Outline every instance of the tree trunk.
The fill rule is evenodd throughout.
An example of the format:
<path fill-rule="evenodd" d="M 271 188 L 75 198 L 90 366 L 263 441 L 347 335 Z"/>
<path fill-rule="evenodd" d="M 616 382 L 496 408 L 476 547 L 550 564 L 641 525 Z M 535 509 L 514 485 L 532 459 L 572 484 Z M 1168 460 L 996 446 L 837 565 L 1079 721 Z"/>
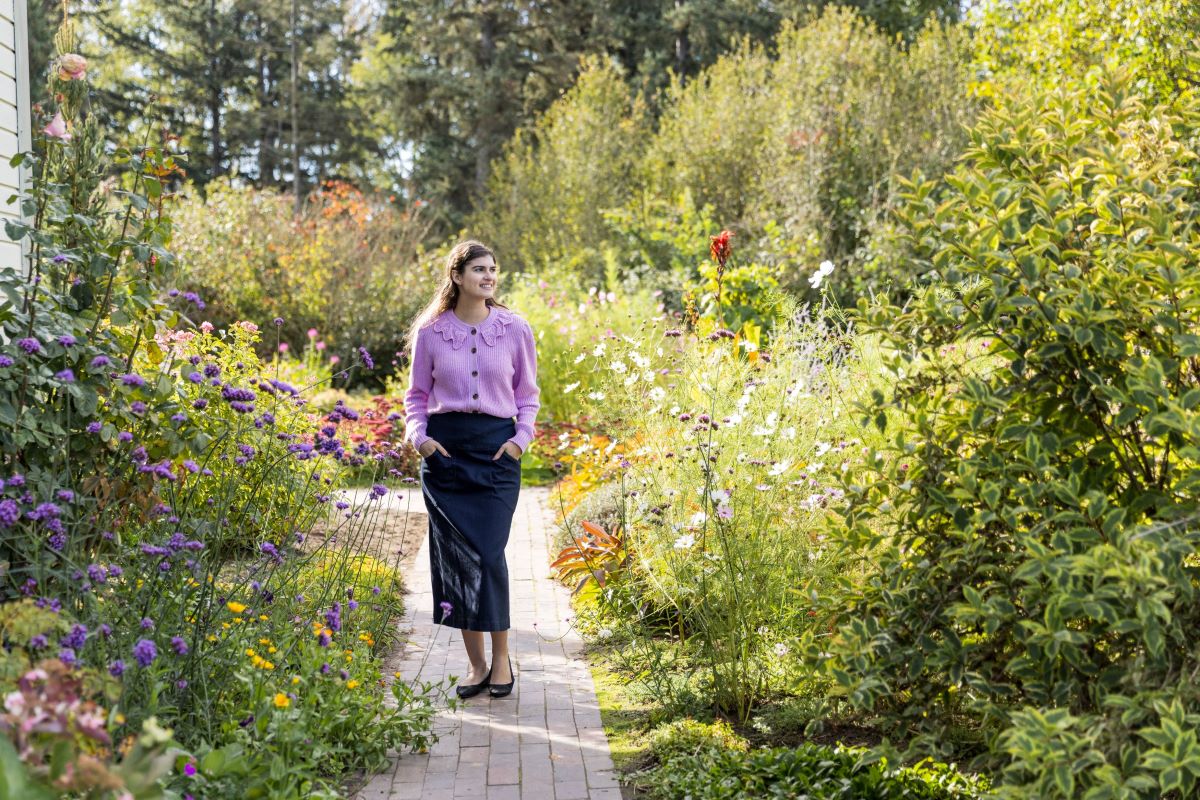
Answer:
<path fill-rule="evenodd" d="M 211 42 L 212 48 L 209 55 L 209 85 L 208 100 L 211 131 L 211 157 L 210 178 L 219 177 L 224 171 L 223 163 L 225 156 L 222 128 L 222 118 L 223 100 L 221 43 Z M 216 29 L 216 0 L 210 0 L 208 13 L 210 29 Z"/>
<path fill-rule="evenodd" d="M 683 75 L 687 74 L 687 67 L 690 56 L 690 46 L 688 36 L 688 24 L 685 17 L 685 22 L 681 24 L 676 33 L 675 44 L 675 69 L 678 74 Z M 686 5 L 686 0 L 675 0 L 675 7 L 678 12 L 682 8 Z"/>
<path fill-rule="evenodd" d="M 497 24 L 495 12 L 485 10 L 480 17 L 480 34 L 477 61 L 478 73 L 486 88 L 482 95 L 476 127 L 475 196 L 481 196 L 486 187 L 494 149 L 495 121 L 500 103 L 501 88 L 496 80 L 495 60 L 496 44 L 495 40 Z"/>

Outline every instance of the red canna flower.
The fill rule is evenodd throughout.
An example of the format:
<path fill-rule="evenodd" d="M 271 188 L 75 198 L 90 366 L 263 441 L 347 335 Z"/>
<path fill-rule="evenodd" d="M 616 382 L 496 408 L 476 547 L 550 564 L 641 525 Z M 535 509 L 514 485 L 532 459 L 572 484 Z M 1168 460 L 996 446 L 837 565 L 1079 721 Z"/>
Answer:
<path fill-rule="evenodd" d="M 727 230 L 722 230 L 720 234 L 715 236 L 710 237 L 710 253 L 713 259 L 717 264 L 723 270 L 728 259 L 731 254 L 730 239 L 734 234 Z"/>

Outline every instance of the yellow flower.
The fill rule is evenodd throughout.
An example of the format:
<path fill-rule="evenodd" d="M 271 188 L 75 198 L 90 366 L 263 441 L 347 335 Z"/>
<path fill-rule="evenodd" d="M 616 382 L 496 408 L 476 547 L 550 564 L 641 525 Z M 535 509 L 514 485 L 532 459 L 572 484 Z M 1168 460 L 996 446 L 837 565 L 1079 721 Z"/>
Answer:
<path fill-rule="evenodd" d="M 273 702 L 276 708 L 285 708 L 290 705 L 291 701 L 287 694 L 281 692 L 275 694 Z"/>
<path fill-rule="evenodd" d="M 223 629 L 229 629 L 231 625 L 227 622 L 223 622 L 222 625 Z"/>
<path fill-rule="evenodd" d="M 246 655 L 251 658 L 254 658 L 256 655 L 255 651 L 251 648 L 248 648 L 245 652 Z"/>
<path fill-rule="evenodd" d="M 216 642 L 217 640 L 217 636 L 213 634 L 209 634 L 207 637 L 207 641 L 212 642 Z"/>
<path fill-rule="evenodd" d="M 352 689 L 356 689 L 359 685 L 359 681 L 352 679 L 347 682 L 347 688 Z"/>
<path fill-rule="evenodd" d="M 401 671 L 397 671 L 393 673 L 394 677 L 398 679 L 401 678 Z"/>
<path fill-rule="evenodd" d="M 229 610 L 230 611 L 235 614 L 240 614 L 245 611 L 247 607 L 243 604 L 233 601 L 229 601 L 226 605 Z"/>
<path fill-rule="evenodd" d="M 263 645 L 268 645 L 271 643 L 269 638 L 264 637 L 259 639 L 259 643 Z"/>
<path fill-rule="evenodd" d="M 276 647 L 272 646 L 268 646 L 268 652 L 269 654 L 273 654 L 277 651 Z"/>
<path fill-rule="evenodd" d="M 292 681 L 291 681 L 293 685 L 299 684 L 301 680 L 299 676 L 293 676 Z"/>
<path fill-rule="evenodd" d="M 242 617 L 238 616 L 240 617 L 233 617 L 232 622 L 236 623 L 240 623 L 244 621 Z"/>
<path fill-rule="evenodd" d="M 126 722 L 126 718 L 123 714 L 118 712 L 115 716 L 115 722 L 118 724 L 123 724 Z"/>
<path fill-rule="evenodd" d="M 258 616 L 261 621 L 267 621 L 269 620 L 269 616 L 265 614 L 262 614 Z"/>
<path fill-rule="evenodd" d="M 266 670 L 272 670 L 276 667 L 272 662 L 264 660 L 262 664 L 262 668 Z"/>

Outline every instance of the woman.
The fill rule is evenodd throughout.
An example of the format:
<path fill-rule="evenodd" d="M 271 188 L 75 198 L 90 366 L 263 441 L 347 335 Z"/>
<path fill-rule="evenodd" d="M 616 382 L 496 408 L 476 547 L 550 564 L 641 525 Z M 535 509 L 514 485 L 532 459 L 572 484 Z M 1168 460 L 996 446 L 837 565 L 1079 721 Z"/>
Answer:
<path fill-rule="evenodd" d="M 495 300 L 498 268 L 492 251 L 477 241 L 458 243 L 446 257 L 444 278 L 435 296 L 414 322 L 408 340 L 412 346 L 411 384 L 405 396 L 407 438 L 420 454 L 423 495 L 429 517 L 429 540 L 435 620 L 461 630 L 471 670 L 457 688 L 459 697 L 470 697 L 487 689 L 494 698 L 510 694 L 515 683 L 508 651 L 509 605 L 508 573 L 504 553 L 520 488 L 520 457 L 534 437 L 534 421 L 539 407 L 534 338 L 529 324 Z M 492 662 L 486 665 L 483 632 L 491 632 Z"/>

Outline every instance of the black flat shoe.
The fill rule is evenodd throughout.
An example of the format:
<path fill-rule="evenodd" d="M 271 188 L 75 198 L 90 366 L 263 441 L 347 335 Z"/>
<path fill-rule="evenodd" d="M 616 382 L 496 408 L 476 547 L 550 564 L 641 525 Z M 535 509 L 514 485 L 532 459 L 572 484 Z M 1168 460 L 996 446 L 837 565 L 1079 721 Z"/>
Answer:
<path fill-rule="evenodd" d="M 488 688 L 489 694 L 493 697 L 504 697 L 511 693 L 515 683 L 515 673 L 512 672 L 511 659 L 508 662 L 510 675 L 513 679 L 509 682 L 505 684 L 501 684 L 491 683 Z"/>
<path fill-rule="evenodd" d="M 477 695 L 490 686 L 489 682 L 491 673 L 490 668 L 487 674 L 480 683 L 468 685 L 457 685 L 456 692 L 459 698 L 465 699 Z"/>

